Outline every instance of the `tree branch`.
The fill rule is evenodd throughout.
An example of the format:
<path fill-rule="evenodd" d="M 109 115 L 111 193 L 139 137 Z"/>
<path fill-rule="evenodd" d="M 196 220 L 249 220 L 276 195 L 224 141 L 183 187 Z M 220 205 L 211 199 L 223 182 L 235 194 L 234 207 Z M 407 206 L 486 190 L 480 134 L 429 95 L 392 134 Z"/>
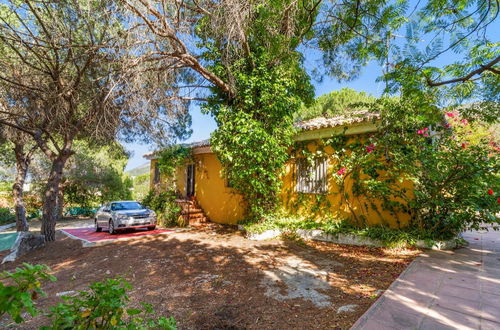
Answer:
<path fill-rule="evenodd" d="M 435 87 L 459 82 L 464 82 L 470 80 L 476 75 L 482 74 L 484 71 L 488 71 L 492 72 L 496 74 L 500 74 L 500 71 L 492 67 L 495 65 L 500 62 L 500 56 L 499 56 L 493 60 L 485 65 L 479 65 L 481 66 L 477 69 L 462 77 L 457 78 L 443 81 L 437 82 L 432 81 L 429 77 L 426 77 L 427 84 L 431 87 Z"/>

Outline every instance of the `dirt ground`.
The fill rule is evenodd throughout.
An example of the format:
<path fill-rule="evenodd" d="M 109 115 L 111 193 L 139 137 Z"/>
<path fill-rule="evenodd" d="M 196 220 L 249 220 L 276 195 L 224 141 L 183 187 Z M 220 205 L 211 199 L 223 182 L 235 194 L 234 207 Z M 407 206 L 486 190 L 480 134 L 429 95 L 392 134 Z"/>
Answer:
<path fill-rule="evenodd" d="M 232 228 L 215 225 L 209 226 L 162 236 L 147 236 L 132 240 L 99 247 L 82 248 L 81 242 L 58 233 L 56 242 L 49 243 L 46 247 L 16 261 L 0 266 L 0 270 L 11 270 L 23 262 L 47 264 L 59 281 L 43 284 L 48 297 L 36 301 L 42 311 L 61 300 L 55 295 L 59 292 L 85 289 L 91 282 L 119 276 L 124 277 L 134 286 L 130 294 L 132 305 L 142 301 L 153 304 L 160 315 L 174 316 L 180 329 L 348 329 L 420 252 L 415 250 L 399 250 L 347 246 L 325 243 L 288 240 L 248 241 Z M 23 324 L 22 329 L 31 329 L 46 324 L 46 319 L 39 315 Z M 4 319 L 0 327 L 4 327 L 11 323 Z"/>

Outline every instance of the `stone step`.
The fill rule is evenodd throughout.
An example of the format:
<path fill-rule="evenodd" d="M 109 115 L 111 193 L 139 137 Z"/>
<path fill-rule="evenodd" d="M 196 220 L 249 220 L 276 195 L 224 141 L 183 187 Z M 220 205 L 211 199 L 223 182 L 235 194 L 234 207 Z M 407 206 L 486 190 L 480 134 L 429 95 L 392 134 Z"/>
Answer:
<path fill-rule="evenodd" d="M 191 209 L 186 209 L 181 211 L 181 214 L 184 215 L 199 213 L 203 213 L 203 210 L 200 208 L 189 208 Z"/>
<path fill-rule="evenodd" d="M 208 219 L 205 217 L 201 217 L 203 218 L 199 218 L 189 219 L 189 226 L 191 226 L 201 224 L 208 222 Z"/>
<path fill-rule="evenodd" d="M 176 199 L 175 202 L 179 204 L 186 205 L 192 204 L 191 205 L 196 203 L 196 201 L 190 200 Z"/>
<path fill-rule="evenodd" d="M 197 203 L 193 202 L 188 202 L 190 203 L 177 203 L 181 208 L 183 210 L 194 209 L 198 209 L 199 207 Z"/>
<path fill-rule="evenodd" d="M 185 215 L 190 219 L 201 218 L 205 217 L 205 214 L 201 212 L 199 213 L 192 213 Z"/>

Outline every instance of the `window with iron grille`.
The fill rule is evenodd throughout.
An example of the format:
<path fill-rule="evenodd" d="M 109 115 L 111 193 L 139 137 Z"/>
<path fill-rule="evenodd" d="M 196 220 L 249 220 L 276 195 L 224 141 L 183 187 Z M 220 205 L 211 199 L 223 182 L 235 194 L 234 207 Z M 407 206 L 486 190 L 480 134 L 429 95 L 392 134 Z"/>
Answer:
<path fill-rule="evenodd" d="M 297 159 L 297 168 L 296 178 L 297 176 L 296 190 L 297 192 L 306 193 L 310 193 L 323 194 L 327 192 L 327 167 L 328 163 L 326 158 L 318 158 L 311 163 L 306 160 L 308 159 Z"/>

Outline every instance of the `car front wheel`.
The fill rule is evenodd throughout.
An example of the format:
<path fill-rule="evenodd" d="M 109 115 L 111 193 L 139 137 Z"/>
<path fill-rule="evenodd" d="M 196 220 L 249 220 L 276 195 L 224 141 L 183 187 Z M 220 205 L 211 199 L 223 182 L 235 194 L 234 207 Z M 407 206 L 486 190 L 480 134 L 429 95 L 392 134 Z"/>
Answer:
<path fill-rule="evenodd" d="M 112 220 L 109 221 L 108 230 L 109 234 L 113 235 L 116 234 L 116 229 L 115 231 L 114 225 Z"/>
<path fill-rule="evenodd" d="M 98 222 L 96 218 L 95 220 L 95 231 L 97 232 L 101 232 L 102 228 L 98 226 Z"/>

